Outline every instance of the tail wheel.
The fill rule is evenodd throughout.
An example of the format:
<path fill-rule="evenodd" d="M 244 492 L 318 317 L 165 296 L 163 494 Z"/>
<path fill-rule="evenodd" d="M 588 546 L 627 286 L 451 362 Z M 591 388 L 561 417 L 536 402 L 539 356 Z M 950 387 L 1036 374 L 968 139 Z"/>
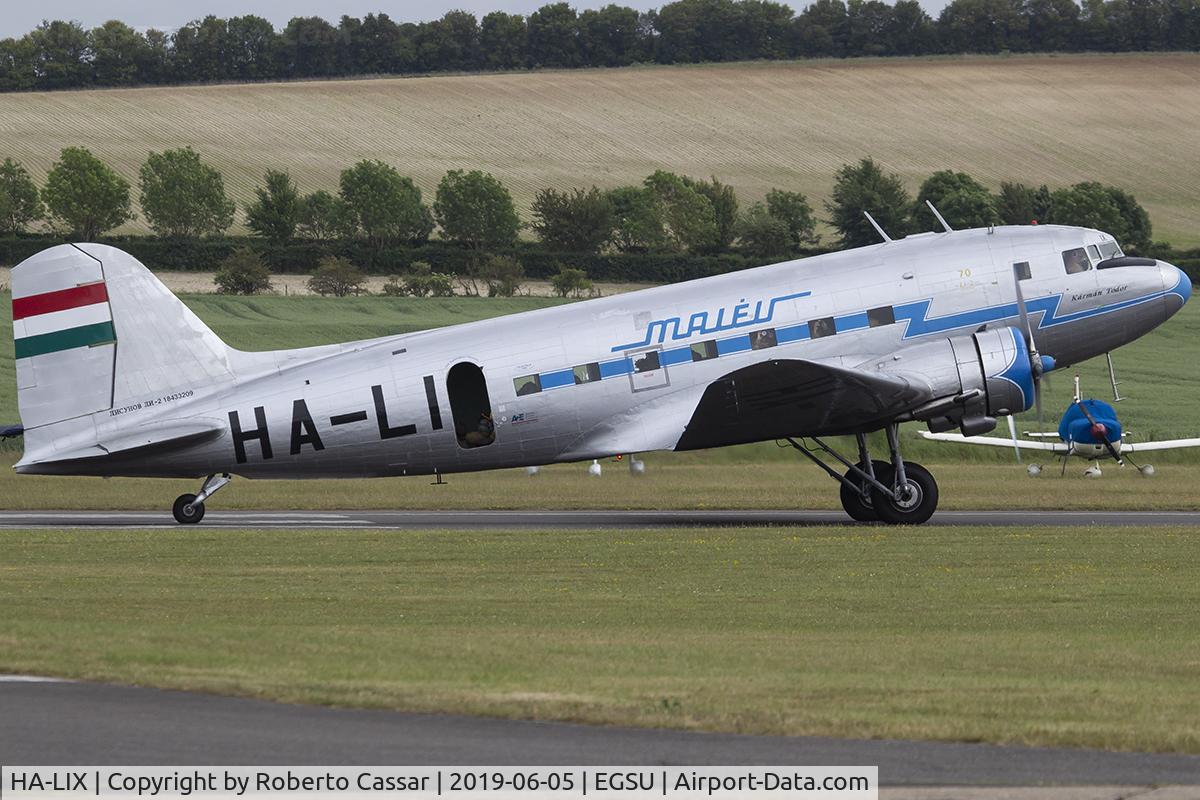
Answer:
<path fill-rule="evenodd" d="M 938 487 L 931 473 L 922 466 L 914 462 L 904 462 L 907 485 L 900 488 L 899 497 L 893 498 L 874 488 L 871 492 L 873 509 L 881 521 L 891 524 L 921 524 L 930 519 L 936 509 L 938 501 Z M 876 479 L 885 486 L 893 486 L 896 475 L 891 464 L 885 464 L 882 470 L 876 465 Z"/>
<path fill-rule="evenodd" d="M 846 513 L 853 519 L 860 522 L 877 522 L 880 518 L 874 508 L 872 490 L 868 489 L 865 495 L 862 491 L 856 491 L 845 483 L 841 483 L 840 494 L 841 502 Z M 872 460 L 873 473 L 878 477 L 883 469 L 891 470 L 890 463 L 878 460 Z M 848 469 L 845 475 L 845 479 L 858 486 L 863 486 L 867 483 Z M 864 469 L 861 461 L 858 465 L 859 469 Z"/>
<path fill-rule="evenodd" d="M 206 512 L 203 502 L 195 503 L 196 495 L 192 494 L 182 494 L 176 500 L 173 507 L 174 518 L 181 524 L 194 524 L 200 522 Z"/>

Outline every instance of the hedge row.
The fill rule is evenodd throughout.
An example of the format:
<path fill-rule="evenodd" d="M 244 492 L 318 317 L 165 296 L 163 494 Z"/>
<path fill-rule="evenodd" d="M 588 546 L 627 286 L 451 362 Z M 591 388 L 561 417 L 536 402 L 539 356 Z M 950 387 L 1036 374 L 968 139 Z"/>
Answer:
<path fill-rule="evenodd" d="M 100 238 L 99 243 L 112 245 L 130 253 L 152 270 L 215 271 L 234 249 L 247 246 L 260 254 L 276 273 L 310 274 L 325 256 L 344 256 L 370 274 L 389 275 L 402 273 L 414 261 L 428 262 L 437 273 L 465 274 L 473 262 L 488 255 L 446 242 L 431 242 L 423 246 L 376 248 L 361 242 L 299 242 L 278 247 L 256 237 L 209 238 L 194 240 L 175 240 L 152 237 L 133 236 Z M 597 255 L 547 251 L 535 243 L 520 243 L 513 249 L 494 252 L 519 259 L 528 278 L 549 278 L 563 266 L 584 269 L 591 279 L 600 281 L 662 283 L 683 281 L 762 265 L 762 260 L 738 254 L 706 256 L 662 253 Z M 33 236 L 0 238 L 0 263 L 13 265 L 48 247 L 65 242 L 56 236 Z"/>
<path fill-rule="evenodd" d="M 257 251 L 278 274 L 310 274 L 323 258 L 332 255 L 345 257 L 372 275 L 397 275 L 415 261 L 428 262 L 437 273 L 466 274 L 472 262 L 486 255 L 450 243 L 432 242 L 420 247 L 394 247 L 379 249 L 360 242 L 299 242 L 278 247 L 256 237 L 236 237 L 177 240 L 140 236 L 102 238 L 100 242 L 126 250 L 152 270 L 215 271 L 234 249 L 245 246 Z M 577 254 L 547 251 L 535 243 L 522 243 L 510 250 L 496 252 L 518 258 L 529 278 L 545 279 L 557 273 L 562 266 L 584 269 L 592 280 L 612 282 L 672 283 L 760 266 L 764 260 L 734 253 L 709 256 L 663 253 Z M 14 265 L 44 249 L 65 242 L 62 238 L 44 235 L 0 238 L 0 264 Z M 1194 282 L 1200 284 L 1200 249 L 1176 251 L 1156 243 L 1152 256 L 1170 261 L 1185 271 Z M 827 251 L 814 249 L 807 256 Z"/>

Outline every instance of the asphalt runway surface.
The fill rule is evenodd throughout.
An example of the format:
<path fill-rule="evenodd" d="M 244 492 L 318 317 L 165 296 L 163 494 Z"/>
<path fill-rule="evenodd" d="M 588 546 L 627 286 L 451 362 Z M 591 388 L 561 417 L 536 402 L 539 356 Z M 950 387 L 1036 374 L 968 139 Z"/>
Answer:
<path fill-rule="evenodd" d="M 652 729 L 632 729 L 365 710 L 330 709 L 174 691 L 0 676 L 0 764 L 290 765 L 294 764 L 581 765 L 716 764 L 879 765 L 881 783 L 894 786 L 973 785 L 1200 785 L 1200 756 L 1132 753 L 954 743 L 728 735 Z"/>
<path fill-rule="evenodd" d="M 836 525 L 859 526 L 839 510 L 775 511 L 733 510 L 709 511 L 679 510 L 649 511 L 602 510 L 534 511 L 437 510 L 433 511 L 298 511 L 290 512 L 209 510 L 199 526 L 214 528 L 301 529 L 358 528 L 407 530 L 412 529 L 564 529 L 780 526 L 803 527 Z M 939 511 L 927 525 L 960 525 L 1014 527 L 1049 525 L 1076 527 L 1117 526 L 1200 525 L 1200 512 L 1172 511 L 1022 511 L 997 510 L 993 511 Z M 156 511 L 0 511 L 0 529 L 53 528 L 116 528 L 139 529 L 178 526 L 168 510 Z"/>

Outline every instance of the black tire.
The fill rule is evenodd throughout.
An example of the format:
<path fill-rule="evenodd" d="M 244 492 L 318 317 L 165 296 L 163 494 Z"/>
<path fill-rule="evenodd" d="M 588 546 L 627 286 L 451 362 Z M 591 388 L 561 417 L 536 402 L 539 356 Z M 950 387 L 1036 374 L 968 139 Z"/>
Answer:
<path fill-rule="evenodd" d="M 181 524 L 195 524 L 201 521 L 205 513 L 204 503 L 193 503 L 197 495 L 191 494 L 182 494 L 176 500 L 173 507 L 174 518 Z"/>
<path fill-rule="evenodd" d="M 905 474 L 912 494 L 905 500 L 900 503 L 876 489 L 872 490 L 873 507 L 880 520 L 889 524 L 921 524 L 929 520 L 937 508 L 938 500 L 938 487 L 931 473 L 922 466 L 914 462 L 905 462 Z M 892 486 L 895 474 L 891 465 L 887 464 L 883 470 L 876 469 L 876 477 L 883 485 Z"/>
<path fill-rule="evenodd" d="M 844 509 L 851 518 L 860 522 L 878 522 L 879 518 L 874 508 L 870 494 L 865 498 L 861 492 L 856 492 L 844 483 L 840 483 L 840 498 Z M 874 474 L 878 475 L 881 469 L 890 468 L 886 461 L 872 460 Z M 862 479 L 857 479 L 848 469 L 844 477 L 854 483 L 860 483 Z M 861 461 L 858 466 L 862 468 Z"/>

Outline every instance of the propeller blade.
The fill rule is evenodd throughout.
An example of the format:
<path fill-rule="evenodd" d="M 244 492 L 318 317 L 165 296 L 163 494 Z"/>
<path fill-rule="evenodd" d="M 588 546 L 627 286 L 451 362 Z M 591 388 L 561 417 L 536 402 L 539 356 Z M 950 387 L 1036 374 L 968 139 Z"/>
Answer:
<path fill-rule="evenodd" d="M 1019 444 L 1015 422 L 1013 417 L 1010 413 L 1007 417 L 1008 424 L 1015 452 L 1017 463 L 1022 463 L 1022 459 Z"/>
<path fill-rule="evenodd" d="M 1027 309 L 1021 286 L 1020 273 L 1014 264 L 1013 271 L 1015 292 L 1017 304 L 1020 327 L 1025 336 L 1027 346 L 1030 351 L 1031 357 L 1036 355 L 1036 346 L 1028 316 Z"/>
<path fill-rule="evenodd" d="M 1042 395 L 1042 385 L 1038 376 L 1035 371 L 1034 378 L 1034 386 L 1037 427 L 1039 432 L 1044 432 Z"/>

